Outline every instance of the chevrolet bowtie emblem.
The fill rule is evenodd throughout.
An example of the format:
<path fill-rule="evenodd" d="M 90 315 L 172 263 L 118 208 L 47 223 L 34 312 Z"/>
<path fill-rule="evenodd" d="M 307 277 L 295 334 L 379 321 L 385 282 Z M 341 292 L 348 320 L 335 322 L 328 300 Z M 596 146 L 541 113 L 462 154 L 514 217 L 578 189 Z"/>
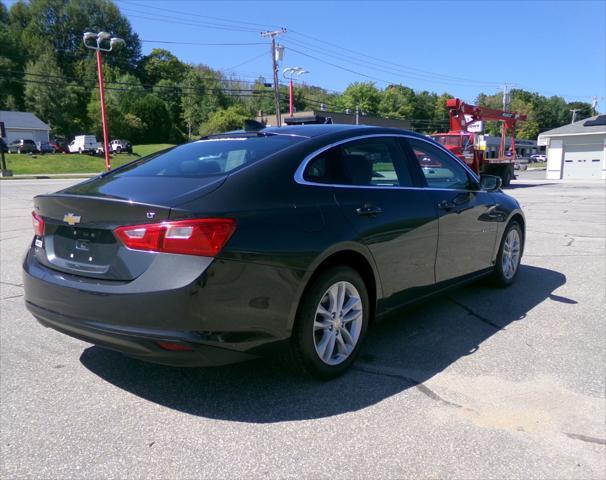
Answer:
<path fill-rule="evenodd" d="M 64 215 L 63 220 L 65 222 L 72 226 L 80 222 L 81 218 L 81 216 L 73 214 L 74 213 L 68 213 Z"/>

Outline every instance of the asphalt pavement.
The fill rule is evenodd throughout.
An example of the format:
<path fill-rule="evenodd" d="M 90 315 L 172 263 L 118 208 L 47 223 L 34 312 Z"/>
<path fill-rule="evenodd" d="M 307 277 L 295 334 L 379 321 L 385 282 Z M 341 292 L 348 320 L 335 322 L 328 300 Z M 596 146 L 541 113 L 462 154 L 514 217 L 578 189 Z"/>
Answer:
<path fill-rule="evenodd" d="M 108 479 L 163 478 L 497 478 L 602 479 L 606 477 L 606 340 L 605 309 L 606 183 L 544 181 L 544 172 L 522 172 L 507 191 L 520 200 L 527 215 L 527 248 L 516 284 L 508 289 L 495 289 L 479 284 L 467 286 L 373 326 L 355 368 L 340 379 L 325 383 L 300 378 L 283 371 L 272 358 L 220 368 L 180 369 L 146 364 L 59 334 L 38 324 L 24 307 L 20 262 L 32 236 L 30 214 L 33 195 L 63 189 L 75 180 L 17 180 L 0 182 L 0 478 L 83 478 Z"/>

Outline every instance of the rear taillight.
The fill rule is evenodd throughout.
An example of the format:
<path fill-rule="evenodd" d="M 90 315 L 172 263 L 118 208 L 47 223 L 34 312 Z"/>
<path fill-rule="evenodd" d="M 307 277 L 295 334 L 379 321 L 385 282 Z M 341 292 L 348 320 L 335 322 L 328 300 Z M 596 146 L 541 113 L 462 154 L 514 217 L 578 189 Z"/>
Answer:
<path fill-rule="evenodd" d="M 35 235 L 39 236 L 43 236 L 44 235 L 45 223 L 43 219 L 37 214 L 33 211 L 32 212 L 32 222 Z"/>
<path fill-rule="evenodd" d="M 172 351 L 193 351 L 193 348 L 187 345 L 171 342 L 156 342 L 158 346 L 165 350 Z"/>
<path fill-rule="evenodd" d="M 115 235 L 119 238 L 126 247 L 137 250 L 205 256 L 213 256 L 217 255 L 235 231 L 236 223 L 233 219 L 212 218 L 200 219 L 120 227 L 114 230 Z"/>

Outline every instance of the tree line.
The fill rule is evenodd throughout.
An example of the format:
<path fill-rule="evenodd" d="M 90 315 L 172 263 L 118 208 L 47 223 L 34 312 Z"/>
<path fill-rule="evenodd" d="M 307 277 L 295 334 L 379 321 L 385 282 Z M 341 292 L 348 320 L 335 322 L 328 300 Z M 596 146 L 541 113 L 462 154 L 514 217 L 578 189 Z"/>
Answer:
<path fill-rule="evenodd" d="M 104 57 L 107 113 L 110 120 L 110 135 L 115 138 L 126 138 L 136 143 L 179 143 L 193 137 L 240 128 L 245 118 L 253 118 L 261 112 L 268 116 L 274 113 L 273 87 L 262 76 L 251 82 L 232 77 L 201 63 L 196 65 L 186 64 L 166 49 L 154 49 L 147 55 L 141 55 L 141 40 L 117 7 L 111 0 L 30 0 L 17 2 L 9 9 L 0 1 L 0 109 L 32 112 L 51 126 L 54 133 L 68 137 L 85 132 L 101 133 L 100 107 L 94 54 L 81 43 L 84 31 L 108 31 L 126 41 L 122 46 Z M 342 93 L 304 84 L 297 86 L 293 102 L 296 110 L 359 111 L 362 116 L 369 115 L 409 120 L 414 130 L 429 133 L 448 130 L 448 114 L 444 103 L 452 94 L 417 91 L 398 83 L 379 89 L 373 82 L 353 82 Z M 511 109 L 528 115 L 528 121 L 523 123 L 518 133 L 519 138 L 536 138 L 539 132 L 570 122 L 570 108 L 579 109 L 577 120 L 592 115 L 591 105 L 583 102 L 568 103 L 560 96 L 547 97 L 523 90 L 512 90 Z M 489 95 L 481 93 L 476 100 L 477 104 L 497 108 L 501 106 L 502 94 Z M 280 85 L 281 111 L 288 111 L 288 87 Z M 498 126 L 489 123 L 489 131 L 496 134 Z"/>

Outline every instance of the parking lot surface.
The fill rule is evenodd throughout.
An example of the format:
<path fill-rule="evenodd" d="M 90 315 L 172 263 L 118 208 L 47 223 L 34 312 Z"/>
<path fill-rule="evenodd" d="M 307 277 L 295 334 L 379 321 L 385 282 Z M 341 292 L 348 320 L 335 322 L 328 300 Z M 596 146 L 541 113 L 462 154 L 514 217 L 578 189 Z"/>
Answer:
<path fill-rule="evenodd" d="M 222 368 L 180 369 L 146 364 L 45 329 L 24 308 L 20 261 L 33 235 L 30 217 L 33 195 L 63 189 L 75 180 L 17 180 L 1 182 L 0 257 L 0 478 L 233 478 L 237 477 L 376 478 L 606 478 L 605 378 L 606 352 L 605 297 L 606 191 L 604 182 L 568 183 L 540 180 L 545 172 L 523 172 L 507 191 L 521 201 L 527 217 L 527 247 L 516 285 L 508 289 L 494 289 L 475 283 L 373 326 L 354 370 L 328 384 L 299 378 L 281 370 L 272 358 Z"/>

